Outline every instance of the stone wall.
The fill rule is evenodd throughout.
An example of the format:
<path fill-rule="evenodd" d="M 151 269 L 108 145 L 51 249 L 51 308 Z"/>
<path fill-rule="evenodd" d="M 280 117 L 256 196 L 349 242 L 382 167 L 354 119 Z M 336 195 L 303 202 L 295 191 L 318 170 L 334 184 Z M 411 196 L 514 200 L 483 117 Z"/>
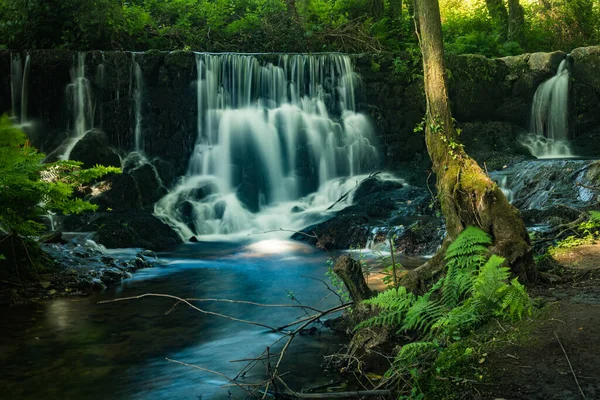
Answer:
<path fill-rule="evenodd" d="M 555 74 L 559 64 L 567 55 L 561 52 L 528 54 L 498 59 L 488 59 L 478 55 L 448 56 L 451 100 L 455 117 L 464 129 L 463 140 L 481 162 L 499 157 L 494 166 L 502 164 L 505 157 L 520 153 L 515 136 L 527 129 L 531 101 L 538 85 Z M 143 125 L 146 153 L 161 160 L 155 164 L 162 178 L 168 184 L 184 172 L 196 137 L 196 96 L 194 82 L 197 74 L 194 53 L 150 51 L 134 55 L 142 70 L 146 88 Z M 395 72 L 393 54 L 352 56 L 364 83 L 359 108 L 371 115 L 386 155 L 388 166 L 399 166 L 427 159 L 423 136 L 413 132 L 414 127 L 423 118 L 425 107 L 422 78 L 414 70 L 403 76 Z M 66 93 L 77 53 L 63 50 L 30 51 L 28 115 L 35 125 L 30 129 L 35 144 L 46 152 L 53 151 L 65 137 L 71 113 Z M 107 143 L 125 153 L 133 148 L 135 122 L 132 89 L 132 54 L 125 52 L 88 52 L 85 57 L 86 76 L 90 81 L 95 99 L 95 126 L 105 133 Z M 600 124 L 600 46 L 573 50 L 572 57 L 571 135 L 587 155 L 600 154 L 600 140 L 597 128 Z M 0 112 L 7 112 L 11 106 L 10 70 L 11 52 L 3 49 L 0 53 Z"/>

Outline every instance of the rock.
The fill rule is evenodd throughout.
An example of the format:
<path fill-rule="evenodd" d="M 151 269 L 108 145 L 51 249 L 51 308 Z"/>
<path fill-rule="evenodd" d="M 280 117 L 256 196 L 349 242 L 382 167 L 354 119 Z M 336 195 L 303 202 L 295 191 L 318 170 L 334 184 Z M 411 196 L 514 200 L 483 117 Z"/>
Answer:
<path fill-rule="evenodd" d="M 384 180 L 377 176 L 376 176 L 365 179 L 361 182 L 359 186 L 355 191 L 353 195 L 353 201 L 358 202 L 366 197 L 371 194 L 384 192 L 397 189 L 401 189 L 403 185 L 400 181 L 390 180 Z"/>
<path fill-rule="evenodd" d="M 445 231 L 441 220 L 421 220 L 412 224 L 396 237 L 394 244 L 397 252 L 409 256 L 424 256 L 434 254 L 440 246 L 444 237 Z"/>
<path fill-rule="evenodd" d="M 561 51 L 554 51 L 556 52 L 547 53 L 539 52 L 530 54 L 528 62 L 529 69 L 533 71 L 541 71 L 545 73 L 551 74 L 555 74 L 557 70 L 560 63 L 564 60 L 567 55 Z"/>
<path fill-rule="evenodd" d="M 101 131 L 94 130 L 89 132 L 76 144 L 71 153 L 70 157 L 71 159 L 83 162 L 83 167 L 88 169 L 97 165 L 120 167 L 121 163 L 120 158 L 110 146 L 106 134 Z"/>
<path fill-rule="evenodd" d="M 44 237 L 39 242 L 46 243 L 64 244 L 65 242 L 62 238 L 62 232 L 54 232 Z"/>
<path fill-rule="evenodd" d="M 189 240 L 190 243 L 198 243 L 199 241 L 196 236 L 192 236 Z"/>
<path fill-rule="evenodd" d="M 97 228 L 96 238 L 98 243 L 110 248 L 143 248 L 157 251 L 170 248 L 182 242 L 180 237 L 170 227 L 148 212 L 138 211 L 132 211 L 128 212 L 115 212 L 101 217 L 94 221 L 89 228 L 93 230 Z"/>

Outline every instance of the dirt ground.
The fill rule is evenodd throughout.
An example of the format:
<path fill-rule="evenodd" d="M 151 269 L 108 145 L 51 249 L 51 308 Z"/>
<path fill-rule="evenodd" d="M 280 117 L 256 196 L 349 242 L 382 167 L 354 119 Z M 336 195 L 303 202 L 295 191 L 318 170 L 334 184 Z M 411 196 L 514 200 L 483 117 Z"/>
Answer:
<path fill-rule="evenodd" d="M 530 331 L 524 338 L 506 346 L 500 346 L 488 355 L 483 365 L 487 372 L 489 383 L 480 387 L 483 399 L 514 399 L 543 400 L 600 399 L 600 244 L 575 248 L 555 257 L 565 267 L 563 282 L 548 287 L 538 286 L 531 291 L 532 297 L 549 304 L 541 319 L 532 322 Z"/>

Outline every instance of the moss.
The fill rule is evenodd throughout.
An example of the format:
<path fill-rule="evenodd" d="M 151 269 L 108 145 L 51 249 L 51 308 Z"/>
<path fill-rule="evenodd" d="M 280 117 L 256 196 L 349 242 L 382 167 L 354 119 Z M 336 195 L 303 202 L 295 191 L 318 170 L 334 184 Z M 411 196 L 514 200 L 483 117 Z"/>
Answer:
<path fill-rule="evenodd" d="M 165 62 L 166 66 L 170 68 L 185 69 L 196 69 L 196 60 L 194 52 L 184 51 L 174 51 L 165 56 Z"/>

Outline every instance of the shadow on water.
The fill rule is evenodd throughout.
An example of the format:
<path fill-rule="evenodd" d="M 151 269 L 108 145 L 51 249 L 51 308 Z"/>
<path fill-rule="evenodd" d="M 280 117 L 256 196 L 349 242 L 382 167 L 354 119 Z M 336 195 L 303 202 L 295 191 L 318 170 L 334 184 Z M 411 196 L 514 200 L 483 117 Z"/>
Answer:
<path fill-rule="evenodd" d="M 303 303 L 325 309 L 336 304 L 331 297 L 319 304 L 328 293 L 324 286 L 301 276 L 324 278 L 326 255 L 299 244 L 286 241 L 270 240 L 252 244 L 228 243 L 204 243 L 184 245 L 172 252 L 160 255 L 168 262 L 164 266 L 140 271 L 120 285 L 88 298 L 64 298 L 35 306 L 0 309 L 0 362 L 3 366 L 0 376 L 3 394 L 12 399 L 56 398 L 67 399 L 211 399 L 227 398 L 226 379 L 165 361 L 165 357 L 197 365 L 234 376 L 244 364 L 229 361 L 257 356 L 279 336 L 261 328 L 199 313 L 181 305 L 165 316 L 174 303 L 168 299 L 151 298 L 96 305 L 98 301 L 147 293 L 164 293 L 184 297 L 241 299 L 262 303 L 292 303 L 288 296 L 290 290 Z M 344 339 L 323 329 L 315 336 L 299 336 L 294 342 L 282 370 L 291 372 L 288 380 L 296 389 L 328 382 L 319 367 L 323 355 L 338 350 Z M 202 308 L 269 325 L 281 325 L 303 315 L 302 310 L 283 308 L 258 308 L 246 305 L 208 302 L 200 303 Z M 245 378 L 245 382 L 259 382 L 265 368 L 259 365 Z"/>

